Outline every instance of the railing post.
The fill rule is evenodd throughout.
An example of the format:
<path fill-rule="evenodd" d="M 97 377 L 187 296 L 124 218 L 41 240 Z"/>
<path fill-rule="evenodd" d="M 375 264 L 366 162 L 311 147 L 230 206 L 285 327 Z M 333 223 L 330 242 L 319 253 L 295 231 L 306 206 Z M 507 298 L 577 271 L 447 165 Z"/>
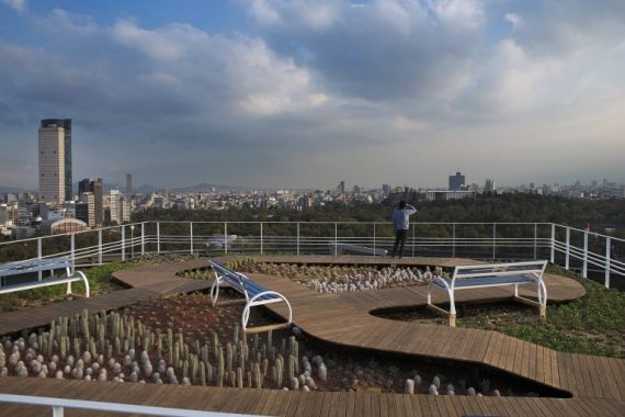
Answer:
<path fill-rule="evenodd" d="M 456 225 L 454 222 L 452 225 L 452 258 L 455 258 L 456 256 Z"/>
<path fill-rule="evenodd" d="M 37 241 L 37 258 L 41 260 L 43 256 L 42 243 L 42 238 L 38 238 Z M 42 281 L 42 271 L 39 271 L 38 274 L 38 281 Z"/>
<path fill-rule="evenodd" d="M 588 278 L 588 253 L 589 235 L 588 230 L 584 230 L 584 245 L 583 262 L 582 277 L 584 278 Z"/>
<path fill-rule="evenodd" d="M 298 257 L 300 254 L 300 224 L 298 221 L 297 226 L 297 230 L 296 247 L 296 251 Z"/>
<path fill-rule="evenodd" d="M 263 224 L 264 223 L 260 222 L 260 255 L 263 256 L 264 249 L 263 240 Z"/>
<path fill-rule="evenodd" d="M 52 417 L 64 417 L 64 408 L 61 406 L 52 406 Z"/>
<path fill-rule="evenodd" d="M 227 227 L 227 223 L 228 222 L 224 223 L 224 249 L 226 256 L 228 253 L 228 234 Z"/>
<path fill-rule="evenodd" d="M 160 222 L 158 222 L 156 223 L 157 245 L 157 254 L 160 254 L 161 250 L 160 243 Z"/>
<path fill-rule="evenodd" d="M 606 241 L 606 251 L 605 258 L 606 256 L 605 271 L 605 283 L 604 283 L 606 288 L 610 288 L 610 279 L 611 257 L 611 238 L 607 236 Z"/>
<path fill-rule="evenodd" d="M 121 225 L 121 258 L 122 262 L 126 260 L 125 252 L 125 226 L 123 225 Z"/>
<path fill-rule="evenodd" d="M 537 244 L 538 228 L 538 224 L 536 223 L 534 223 L 534 260 L 538 259 L 537 258 Z"/>
<path fill-rule="evenodd" d="M 566 226 L 566 230 L 565 257 L 565 269 L 568 270 L 570 269 L 570 228 Z"/>
<path fill-rule="evenodd" d="M 141 256 L 144 256 L 145 252 L 145 223 L 141 223 Z"/>
<path fill-rule="evenodd" d="M 72 274 L 75 270 L 75 235 L 73 232 L 70 236 L 70 250 L 72 266 Z"/>
<path fill-rule="evenodd" d="M 193 222 L 190 222 L 190 254 L 193 255 L 194 253 L 193 228 Z"/>
<path fill-rule="evenodd" d="M 334 256 L 337 256 L 338 254 L 338 224 L 336 223 L 334 223 L 334 236 L 335 234 L 334 241 Z"/>
<path fill-rule="evenodd" d="M 103 263 L 103 249 L 102 242 L 103 244 L 102 233 L 102 229 L 98 229 L 98 265 L 102 265 Z"/>
<path fill-rule="evenodd" d="M 492 247 L 492 259 L 495 260 L 496 258 L 496 231 L 497 233 L 496 223 L 493 223 L 493 235 L 492 240 L 493 238 Z"/>
<path fill-rule="evenodd" d="M 375 258 L 376 254 L 376 223 L 373 223 L 373 255 Z"/>
<path fill-rule="evenodd" d="M 555 263 L 555 244 L 556 226 L 553 222 L 551 225 L 551 237 L 550 258 L 550 263 L 553 264 Z"/>
<path fill-rule="evenodd" d="M 415 256 L 415 230 L 416 228 L 414 224 L 411 224 L 412 230 L 412 243 L 411 247 L 412 255 L 413 259 Z"/>

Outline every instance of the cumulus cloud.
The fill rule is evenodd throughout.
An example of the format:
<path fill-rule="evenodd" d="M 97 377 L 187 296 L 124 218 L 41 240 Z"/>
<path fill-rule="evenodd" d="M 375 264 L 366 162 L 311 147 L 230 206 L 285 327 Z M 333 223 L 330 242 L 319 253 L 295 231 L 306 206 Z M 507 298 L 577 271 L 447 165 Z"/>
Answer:
<path fill-rule="evenodd" d="M 19 13 L 21 13 L 25 11 L 27 7 L 27 3 L 26 0 L 3 0 L 3 3 L 9 7 L 13 9 Z"/>
<path fill-rule="evenodd" d="M 581 0 L 572 0 L 571 8 L 549 3 L 544 11 L 518 0 L 502 3 L 483 0 L 373 0 L 362 2 L 331 0 L 252 0 L 242 10 L 253 24 L 246 30 L 218 33 L 182 22 L 165 22 L 147 27 L 138 17 L 123 17 L 110 24 L 97 23 L 92 17 L 58 9 L 44 16 L 32 16 L 33 27 L 23 24 L 33 38 L 40 37 L 42 47 L 0 39 L 0 90 L 0 126 L 10 139 L 2 147 L 15 155 L 27 142 L 33 146 L 40 117 L 74 117 L 78 171 L 88 175 L 114 176 L 116 171 L 133 168 L 136 174 L 169 185 L 201 181 L 263 185 L 298 186 L 331 185 L 339 177 L 369 185 L 384 182 L 421 185 L 440 185 L 450 169 L 463 168 L 477 181 L 482 176 L 497 176 L 498 182 L 532 178 L 547 163 L 555 173 L 568 173 L 575 160 L 573 144 L 592 149 L 594 159 L 609 161 L 583 172 L 620 169 L 612 156 L 625 152 L 621 134 L 625 123 L 618 115 L 625 106 L 625 71 L 624 14 L 607 12 L 621 9 L 620 2 L 603 0 L 592 8 Z M 558 153 L 558 148 L 566 148 L 567 162 L 541 160 L 531 165 L 540 151 Z M 488 152 L 496 152 L 508 168 L 505 172 L 489 172 Z M 503 18 L 514 30 L 498 31 Z M 581 17 L 600 24 L 580 25 Z M 34 165 L 26 156 L 21 166 Z"/>
<path fill-rule="evenodd" d="M 512 25 L 513 29 L 516 30 L 522 29 L 524 25 L 524 21 L 522 17 L 517 14 L 513 13 L 506 13 L 504 17 L 505 20 Z"/>

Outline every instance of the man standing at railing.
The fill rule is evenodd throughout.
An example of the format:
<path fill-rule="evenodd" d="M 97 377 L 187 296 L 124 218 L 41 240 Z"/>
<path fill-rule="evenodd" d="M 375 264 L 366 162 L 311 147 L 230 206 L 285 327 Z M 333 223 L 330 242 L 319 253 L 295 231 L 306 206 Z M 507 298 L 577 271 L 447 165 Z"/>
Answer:
<path fill-rule="evenodd" d="M 392 219 L 395 231 L 395 241 L 393 250 L 391 256 L 394 257 L 397 253 L 398 245 L 399 247 L 399 258 L 402 257 L 404 247 L 409 227 L 409 217 L 418 211 L 413 206 L 408 204 L 404 201 L 400 201 L 397 207 L 393 210 Z"/>

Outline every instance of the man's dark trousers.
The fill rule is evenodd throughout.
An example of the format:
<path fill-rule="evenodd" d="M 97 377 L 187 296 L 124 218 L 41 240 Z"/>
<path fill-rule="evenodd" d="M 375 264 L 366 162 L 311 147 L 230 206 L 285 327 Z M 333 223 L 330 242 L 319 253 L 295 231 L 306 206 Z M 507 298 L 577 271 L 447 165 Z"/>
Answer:
<path fill-rule="evenodd" d="M 392 253 L 392 257 L 394 257 L 397 253 L 398 245 L 399 247 L 399 258 L 401 258 L 403 254 L 404 247 L 407 235 L 408 230 L 397 230 L 395 231 L 396 235 L 394 246 Z"/>

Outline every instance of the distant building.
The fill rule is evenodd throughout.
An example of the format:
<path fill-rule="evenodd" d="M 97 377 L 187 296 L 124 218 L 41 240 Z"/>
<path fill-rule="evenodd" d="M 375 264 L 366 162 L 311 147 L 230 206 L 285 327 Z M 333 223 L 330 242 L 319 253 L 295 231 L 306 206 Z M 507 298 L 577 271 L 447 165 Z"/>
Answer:
<path fill-rule="evenodd" d="M 131 174 L 127 173 L 126 176 L 126 194 L 128 195 L 132 195 L 134 191 L 133 188 L 133 179 Z"/>
<path fill-rule="evenodd" d="M 96 197 L 95 193 L 91 192 L 83 192 L 80 198 L 80 202 L 76 204 L 75 208 L 76 212 L 76 218 L 77 218 L 85 222 L 90 227 L 95 227 L 103 223 L 97 223 L 98 219 L 96 215 Z M 100 218 L 102 220 L 103 213 L 102 211 Z"/>
<path fill-rule="evenodd" d="M 119 190 L 111 190 L 109 194 L 110 196 L 109 208 L 110 210 L 110 221 L 113 225 L 114 223 L 118 224 L 122 224 L 122 220 L 121 215 L 122 210 L 121 208 L 122 198 L 121 194 Z"/>
<path fill-rule="evenodd" d="M 383 184 L 382 186 L 382 190 L 384 195 L 387 196 L 391 193 L 391 186 L 388 184 Z"/>
<path fill-rule="evenodd" d="M 54 222 L 49 225 L 50 230 L 50 234 L 56 234 L 75 233 L 89 229 L 86 223 L 78 219 L 74 218 L 64 218 Z"/>
<path fill-rule="evenodd" d="M 71 119 L 46 119 L 41 121 L 41 125 L 39 129 L 39 196 L 42 201 L 49 203 L 61 205 L 66 201 L 73 200 L 72 184 L 71 129 Z"/>
<path fill-rule="evenodd" d="M 484 187 L 484 192 L 487 193 L 491 193 L 496 191 L 496 185 L 494 180 L 489 178 L 490 179 L 486 179 Z"/>
<path fill-rule="evenodd" d="M 9 220 L 8 213 L 8 208 L 6 204 L 0 204 L 0 226 L 5 224 L 8 223 L 8 218 Z"/>
<path fill-rule="evenodd" d="M 425 192 L 425 197 L 427 201 L 455 200 L 467 198 L 473 198 L 476 196 L 476 192 L 472 191 L 468 191 L 434 190 L 429 190 Z"/>
<path fill-rule="evenodd" d="M 85 178 L 79 182 L 79 198 L 81 202 L 90 204 L 88 211 L 91 217 L 87 219 L 82 219 L 91 227 L 103 226 L 104 222 L 103 185 L 102 178 L 91 179 Z M 92 194 L 84 198 L 82 197 L 86 194 Z"/>
<path fill-rule="evenodd" d="M 339 185 L 338 186 L 338 192 L 342 194 L 346 193 L 345 192 L 345 181 L 340 181 Z"/>
<path fill-rule="evenodd" d="M 450 191 L 458 191 L 462 190 L 465 185 L 465 176 L 460 173 L 462 172 L 456 172 L 456 174 L 452 176 L 449 176 L 449 187 L 448 187 Z"/>

